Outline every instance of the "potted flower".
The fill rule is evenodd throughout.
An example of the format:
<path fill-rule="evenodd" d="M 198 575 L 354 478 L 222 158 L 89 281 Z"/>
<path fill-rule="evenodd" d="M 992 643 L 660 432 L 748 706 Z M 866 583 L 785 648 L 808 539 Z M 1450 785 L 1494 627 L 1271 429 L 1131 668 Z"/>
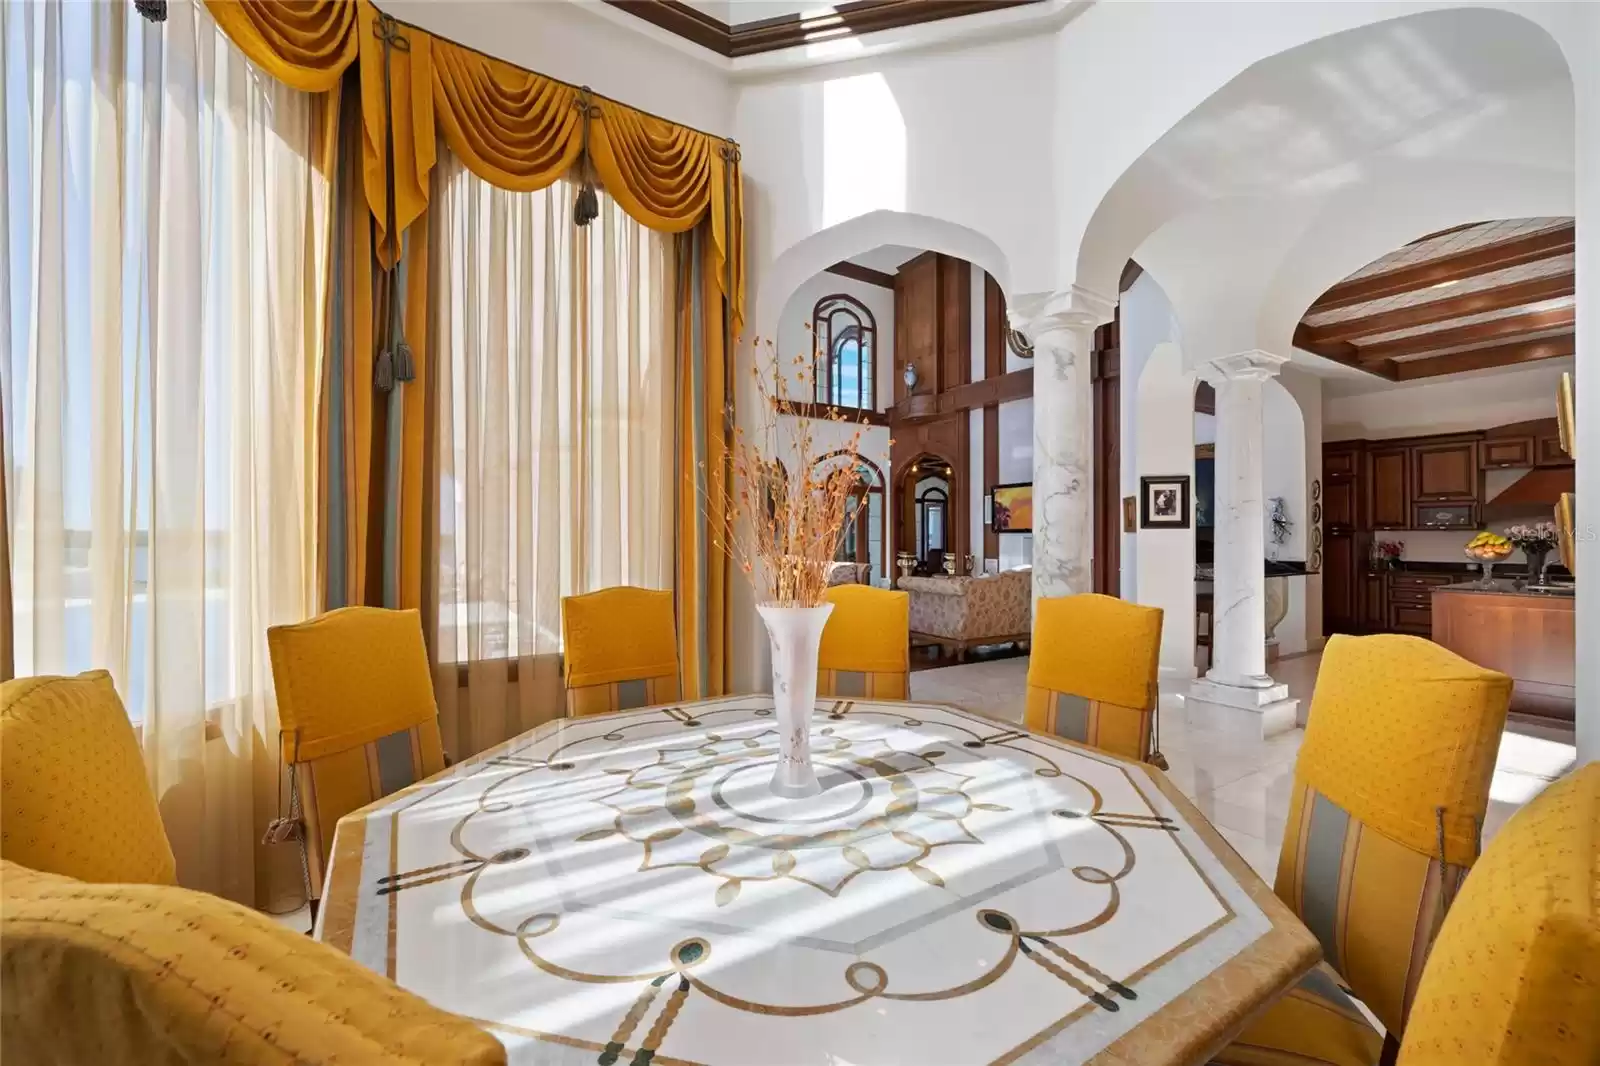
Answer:
<path fill-rule="evenodd" d="M 1399 570 L 1405 548 L 1404 541 L 1376 541 L 1375 546 L 1375 551 L 1381 563 L 1390 570 Z"/>
<path fill-rule="evenodd" d="M 770 340 L 755 342 L 766 354 L 750 369 L 760 398 L 755 411 L 734 433 L 725 466 L 702 470 L 701 490 L 714 524 L 711 535 L 752 583 L 771 645 L 774 703 L 779 735 L 779 761 L 771 785 L 773 793 L 790 799 L 813 795 L 821 791 L 810 758 L 809 729 L 814 708 L 820 637 L 834 606 L 825 599 L 829 574 L 842 534 L 860 502 L 856 491 L 863 478 L 861 447 L 865 423 L 843 417 L 835 407 L 824 415 L 814 415 L 815 405 L 789 399 L 784 379 L 802 396 L 813 396 L 815 357 L 798 356 L 781 368 Z M 815 432 L 818 421 L 842 425 L 820 444 Z"/>
<path fill-rule="evenodd" d="M 1510 542 L 1526 556 L 1529 580 L 1533 583 L 1544 584 L 1544 573 L 1550 553 L 1558 544 L 1558 533 L 1554 522 L 1539 522 L 1531 525 L 1517 524 L 1509 527 L 1505 535 Z"/>

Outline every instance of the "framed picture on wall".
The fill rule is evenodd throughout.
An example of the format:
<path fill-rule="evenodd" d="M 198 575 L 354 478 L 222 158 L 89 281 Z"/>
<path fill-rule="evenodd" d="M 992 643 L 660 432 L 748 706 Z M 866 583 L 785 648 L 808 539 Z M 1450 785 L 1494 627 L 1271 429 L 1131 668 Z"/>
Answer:
<path fill-rule="evenodd" d="M 1145 529 L 1166 528 L 1189 528 L 1191 507 L 1191 481 L 1188 475 L 1168 476 L 1143 476 L 1140 480 L 1140 526 Z"/>

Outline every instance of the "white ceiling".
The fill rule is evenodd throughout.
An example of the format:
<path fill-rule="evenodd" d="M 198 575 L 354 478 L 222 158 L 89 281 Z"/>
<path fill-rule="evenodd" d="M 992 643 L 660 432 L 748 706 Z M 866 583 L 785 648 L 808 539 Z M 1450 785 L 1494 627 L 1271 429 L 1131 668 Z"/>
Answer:
<path fill-rule="evenodd" d="M 783 2 L 779 0 L 687 0 L 690 6 L 731 26 L 735 26 L 777 17 L 806 13 L 828 14 L 834 10 L 829 4 Z"/>

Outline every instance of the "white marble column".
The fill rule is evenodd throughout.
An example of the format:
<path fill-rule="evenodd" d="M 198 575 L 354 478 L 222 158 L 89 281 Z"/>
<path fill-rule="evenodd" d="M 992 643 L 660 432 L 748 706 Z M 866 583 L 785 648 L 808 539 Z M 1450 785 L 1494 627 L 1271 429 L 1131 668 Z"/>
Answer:
<path fill-rule="evenodd" d="M 1019 300 L 1009 313 L 1011 325 L 1029 338 L 1034 348 L 1033 421 L 1033 496 L 1032 599 L 1092 591 L 1093 491 L 1091 357 L 1094 328 L 1112 318 L 1115 303 L 1076 286 L 1067 291 Z"/>
<path fill-rule="evenodd" d="M 1192 685 L 1189 697 L 1191 721 L 1222 726 L 1241 726 L 1264 737 L 1294 727 L 1297 701 L 1289 700 L 1286 686 L 1276 684 L 1266 671 L 1265 582 L 1265 513 L 1263 493 L 1262 451 L 1274 443 L 1263 439 L 1263 387 L 1287 358 L 1255 349 L 1211 361 L 1211 376 L 1216 382 L 1214 609 L 1212 624 L 1212 666 L 1205 678 Z"/>

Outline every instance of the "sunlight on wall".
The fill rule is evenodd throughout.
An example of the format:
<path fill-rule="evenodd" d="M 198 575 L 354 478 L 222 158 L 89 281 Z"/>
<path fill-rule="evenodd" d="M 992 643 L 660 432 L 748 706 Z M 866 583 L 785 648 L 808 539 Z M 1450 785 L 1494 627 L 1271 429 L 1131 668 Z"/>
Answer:
<path fill-rule="evenodd" d="M 829 81 L 823 85 L 823 224 L 827 227 L 878 209 L 904 210 L 906 201 L 906 128 L 900 109 L 884 76 L 876 73 Z"/>

